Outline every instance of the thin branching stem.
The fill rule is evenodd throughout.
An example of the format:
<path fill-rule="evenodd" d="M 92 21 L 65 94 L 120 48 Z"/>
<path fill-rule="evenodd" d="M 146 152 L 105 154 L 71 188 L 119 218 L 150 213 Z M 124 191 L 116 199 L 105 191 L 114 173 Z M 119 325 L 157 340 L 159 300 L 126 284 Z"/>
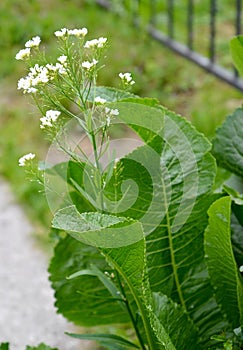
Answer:
<path fill-rule="evenodd" d="M 120 278 L 119 272 L 115 271 L 116 272 L 116 276 L 120 290 L 121 290 L 123 297 L 124 295 L 124 300 L 126 307 L 127 310 L 133 326 L 137 337 L 142 350 L 146 350 L 142 337 L 137 326 L 137 324 L 136 320 L 134 316 L 128 300 L 126 296 L 125 287 L 124 289 L 123 284 Z"/>

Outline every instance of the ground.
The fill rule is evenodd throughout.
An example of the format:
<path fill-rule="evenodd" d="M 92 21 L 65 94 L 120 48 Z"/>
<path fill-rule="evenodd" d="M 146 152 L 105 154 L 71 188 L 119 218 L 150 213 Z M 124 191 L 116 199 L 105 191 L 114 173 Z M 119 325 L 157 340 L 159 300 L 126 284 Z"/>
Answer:
<path fill-rule="evenodd" d="M 6 183 L 0 180 L 0 292 L 0 342 L 9 342 L 11 345 L 11 350 L 24 350 L 26 345 L 37 345 L 43 342 L 53 347 L 57 347 L 61 350 L 70 350 L 91 349 L 90 343 L 83 341 L 81 344 L 79 340 L 71 338 L 64 334 L 65 331 L 74 332 L 73 326 L 66 321 L 61 315 L 57 315 L 53 305 L 54 301 L 53 292 L 49 285 L 47 269 L 47 258 L 44 253 L 36 243 L 33 235 L 33 228 L 25 216 L 21 208 L 16 203 Z"/>

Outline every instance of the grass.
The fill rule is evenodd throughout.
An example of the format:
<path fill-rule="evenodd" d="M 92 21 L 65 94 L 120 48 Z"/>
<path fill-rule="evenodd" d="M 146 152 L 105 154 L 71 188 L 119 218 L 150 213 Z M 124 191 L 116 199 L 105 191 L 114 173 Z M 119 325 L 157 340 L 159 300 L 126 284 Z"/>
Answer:
<path fill-rule="evenodd" d="M 26 181 L 24 171 L 17 166 L 19 157 L 26 153 L 31 152 L 37 153 L 39 158 L 44 159 L 48 147 L 39 128 L 39 115 L 31 104 L 31 101 L 16 90 L 16 82 L 24 73 L 22 65 L 14 59 L 15 54 L 31 36 L 41 35 L 46 47 L 54 54 L 52 34 L 55 30 L 64 27 L 88 27 L 90 32 L 90 39 L 99 36 L 107 36 L 111 45 L 107 52 L 106 67 L 101 74 L 99 84 L 118 86 L 118 73 L 122 71 L 132 71 L 136 83 L 134 93 L 145 96 L 158 98 L 163 105 L 189 118 L 197 128 L 211 138 L 216 128 L 230 111 L 241 104 L 242 97 L 239 92 L 218 80 L 157 43 L 152 41 L 140 30 L 135 30 L 129 21 L 107 12 L 96 6 L 93 1 L 37 0 L 30 1 L 26 0 L 2 0 L 0 6 L 0 33 L 1 37 L 0 48 L 0 75 L 1 79 L 0 86 L 1 95 L 0 100 L 1 123 L 0 136 L 1 157 L 0 172 L 10 183 L 17 197 L 25 206 L 27 212 L 36 226 L 38 231 L 47 231 L 51 216 L 44 196 L 37 193 L 42 190 L 35 183 Z M 204 26 L 205 6 L 202 11 L 202 22 Z M 228 43 L 227 39 L 223 42 L 224 50 Z M 226 14 L 223 21 L 228 21 Z"/>

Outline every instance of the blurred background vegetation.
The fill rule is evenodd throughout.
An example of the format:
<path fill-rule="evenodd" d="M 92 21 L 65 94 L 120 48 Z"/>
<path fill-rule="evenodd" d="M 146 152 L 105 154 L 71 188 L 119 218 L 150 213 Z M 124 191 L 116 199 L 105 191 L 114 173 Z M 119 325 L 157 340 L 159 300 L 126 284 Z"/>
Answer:
<path fill-rule="evenodd" d="M 48 146 L 44 139 L 39 127 L 39 114 L 32 105 L 30 98 L 16 89 L 17 81 L 21 76 L 25 75 L 24 64 L 15 60 L 15 55 L 31 37 L 38 35 L 42 37 L 42 43 L 50 53 L 55 51 L 55 39 L 52 35 L 54 31 L 63 27 L 72 28 L 80 28 L 84 26 L 89 29 L 89 39 L 104 36 L 108 37 L 109 45 L 105 62 L 106 68 L 100 73 L 99 84 L 118 87 L 118 72 L 131 71 L 136 82 L 133 92 L 141 96 L 156 97 L 165 106 L 188 118 L 197 128 L 210 138 L 213 137 L 215 129 L 221 122 L 233 109 L 241 104 L 242 94 L 233 88 L 221 82 L 194 65 L 153 41 L 140 30 L 133 27 L 130 20 L 123 16 L 119 17 L 102 9 L 96 5 L 94 0 L 85 1 L 75 0 L 1 0 L 0 5 L 0 105 L 1 117 L 0 140 L 0 172 L 10 183 L 19 201 L 24 205 L 26 210 L 36 227 L 36 232 L 47 232 L 51 216 L 44 196 L 38 193 L 41 189 L 33 182 L 26 181 L 24 170 L 18 167 L 18 158 L 26 153 L 33 152 L 37 154 L 39 159 L 44 159 Z M 233 14 L 229 5 L 229 1 L 222 0 L 220 3 L 221 11 L 218 17 L 222 24 L 218 42 L 220 61 L 227 66 L 231 63 L 229 52 L 229 41 L 233 34 L 232 24 Z M 197 1 L 202 5 L 197 8 L 197 21 L 199 26 L 196 35 L 196 49 L 201 50 L 206 50 L 205 38 L 207 34 L 208 12 L 209 1 Z M 185 29 L 184 10 L 186 1 L 177 1 L 176 14 L 178 39 L 183 40 Z M 165 25 L 165 16 L 161 10 L 158 21 L 161 30 Z"/>

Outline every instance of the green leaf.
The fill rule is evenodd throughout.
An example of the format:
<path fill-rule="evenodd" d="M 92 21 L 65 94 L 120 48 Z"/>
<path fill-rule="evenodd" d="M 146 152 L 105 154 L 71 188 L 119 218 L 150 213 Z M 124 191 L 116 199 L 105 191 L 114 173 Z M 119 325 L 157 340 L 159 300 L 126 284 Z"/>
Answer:
<path fill-rule="evenodd" d="M 111 345 L 114 344 L 122 346 L 122 350 L 124 348 L 128 349 L 126 348 L 140 349 L 137 345 L 129 341 L 122 337 L 116 335 L 110 334 L 81 334 L 65 333 L 70 336 L 78 339 L 93 340 L 98 342 L 99 343 L 104 343 L 104 342 Z"/>
<path fill-rule="evenodd" d="M 231 54 L 234 64 L 238 70 L 241 75 L 243 74 L 243 36 L 242 35 L 236 36 L 230 40 L 230 50 Z"/>
<path fill-rule="evenodd" d="M 26 350 L 59 350 L 56 348 L 52 348 L 47 345 L 46 345 L 43 343 L 39 344 L 39 345 L 35 347 L 36 346 L 32 347 L 34 346 L 28 346 L 27 345 Z"/>
<path fill-rule="evenodd" d="M 102 271 L 112 275 L 112 271 L 96 248 L 85 245 L 69 236 L 59 241 L 55 249 L 54 254 L 49 269 L 52 286 L 55 290 L 56 304 L 59 313 L 61 313 L 69 320 L 78 325 L 85 326 L 92 326 L 115 323 L 125 323 L 129 322 L 128 316 L 103 284 L 98 277 L 87 274 L 70 280 L 66 278 L 79 270 L 85 270 L 90 269 L 91 262 Z"/>
<path fill-rule="evenodd" d="M 134 205 L 118 215 L 131 217 L 141 222 L 146 233 L 147 261 L 151 288 L 156 292 L 162 292 L 184 307 L 187 313 L 192 319 L 195 325 L 199 330 L 199 335 L 204 346 L 209 345 L 211 336 L 227 328 L 227 322 L 223 321 L 222 315 L 214 297 L 204 259 L 204 251 L 203 240 L 204 230 L 207 225 L 207 211 L 212 202 L 219 197 L 212 194 L 212 188 L 215 177 L 215 161 L 210 153 L 211 145 L 203 135 L 197 132 L 193 126 L 183 118 L 159 106 L 147 106 L 142 99 L 137 102 L 122 102 L 115 105 L 119 110 L 119 118 L 130 125 L 143 139 L 146 145 L 137 149 L 118 162 L 114 177 L 106 189 L 111 199 L 113 190 L 119 198 L 123 195 L 120 189 L 126 180 L 132 178 L 138 187 L 138 195 Z"/>
<path fill-rule="evenodd" d="M 218 166 L 217 169 L 217 171 L 215 181 L 213 188 L 214 191 L 217 192 L 222 191 L 222 187 L 225 182 L 229 179 L 232 174 L 232 173 L 225 169 Z"/>
<path fill-rule="evenodd" d="M 55 215 L 52 223 L 52 227 L 58 229 L 66 231 L 74 238 L 86 244 L 89 244 L 100 248 L 101 247 L 112 248 L 134 243 L 141 240 L 141 236 L 140 223 L 135 221 L 124 218 L 98 213 L 100 212 L 79 213 L 75 207 L 76 206 L 69 206 L 58 211 Z"/>
<path fill-rule="evenodd" d="M 98 96 L 99 96 L 104 99 L 108 102 L 114 102 L 123 100 L 129 98 L 135 97 L 137 96 L 133 94 L 126 91 L 117 89 L 111 87 L 99 86 L 94 87 L 96 88 L 92 88 L 90 89 L 88 97 L 87 96 L 88 101 L 94 101 L 94 98 Z"/>
<path fill-rule="evenodd" d="M 201 348 L 198 342 L 198 336 L 197 331 L 192 321 L 185 312 L 185 310 L 179 305 L 175 303 L 166 296 L 159 293 L 153 293 L 154 307 L 157 316 L 160 321 L 164 326 L 167 332 L 170 336 L 174 344 L 176 349 L 185 350 L 200 350 Z"/>
<path fill-rule="evenodd" d="M 240 344 L 243 344 L 243 327 L 242 326 L 235 329 L 234 330 L 234 334 L 236 335 L 237 339 L 238 340 L 242 343 Z"/>
<path fill-rule="evenodd" d="M 205 251 L 210 278 L 215 290 L 215 294 L 222 311 L 227 315 L 227 319 L 232 323 L 233 327 L 239 326 L 243 321 L 243 282 L 234 258 L 231 241 L 230 221 L 231 207 L 231 201 L 229 197 L 223 197 L 212 204 L 208 212 L 209 214 L 209 224 L 205 232 Z"/>
<path fill-rule="evenodd" d="M 85 170 L 85 163 L 81 162 L 76 162 L 71 160 L 67 162 L 62 162 L 57 164 L 50 168 L 45 171 L 46 194 L 48 199 L 49 204 L 54 211 L 66 206 L 73 204 L 75 204 L 80 212 L 91 211 L 96 210 L 87 198 L 81 194 L 79 190 L 75 187 L 74 183 L 78 182 L 79 186 L 83 187 L 84 178 Z"/>
<path fill-rule="evenodd" d="M 113 225 L 116 223 L 124 224 L 124 220 L 120 218 L 98 213 L 85 213 L 81 214 L 73 207 L 69 207 L 58 211 L 53 220 L 53 227 L 67 231 L 74 238 L 82 242 L 84 241 L 84 234 L 89 235 L 88 242 L 99 248 L 105 256 L 110 265 L 116 269 L 126 283 L 132 296 L 136 303 L 144 326 L 148 344 L 153 347 L 156 342 L 158 349 L 175 350 L 175 349 L 169 337 L 161 324 L 155 320 L 151 302 L 151 294 L 146 274 L 145 249 L 142 227 L 140 223 L 132 222 L 129 226 L 125 221 L 125 226 Z"/>
<path fill-rule="evenodd" d="M 102 249 L 103 254 L 106 256 L 108 262 L 118 271 L 122 278 L 126 283 L 138 308 L 138 312 L 141 318 L 145 333 L 147 343 L 149 348 L 161 350 L 176 350 L 170 338 L 163 325 L 159 321 L 153 308 L 153 303 L 151 291 L 146 271 L 145 248 L 145 242 L 143 239 L 128 246 L 112 249 Z"/>
<path fill-rule="evenodd" d="M 118 301 L 121 307 L 125 312 L 126 310 L 124 302 L 124 296 L 121 295 L 120 291 L 112 281 L 111 278 L 113 276 L 113 279 L 115 276 L 111 275 L 111 277 L 106 270 L 105 274 L 100 270 L 95 265 L 91 265 L 90 269 L 79 270 L 79 271 L 72 274 L 73 275 L 68 276 L 68 279 L 72 279 L 78 277 L 86 275 L 95 276 L 99 278 L 99 279 L 110 293 L 114 299 L 114 300 Z"/>
<path fill-rule="evenodd" d="M 242 195 L 233 188 L 230 187 L 225 184 L 223 186 L 224 191 L 230 196 L 231 200 L 235 202 L 238 205 L 243 205 L 243 195 Z"/>
<path fill-rule="evenodd" d="M 9 343 L 1 343 L 0 346 L 0 350 L 9 350 Z"/>
<path fill-rule="evenodd" d="M 216 136 L 213 142 L 213 153 L 219 163 L 219 165 L 242 177 L 243 175 L 243 141 L 242 143 L 243 135 L 243 108 L 237 108 L 233 114 L 227 117 L 222 126 L 218 128 L 216 132 Z"/>
<path fill-rule="evenodd" d="M 243 206 L 235 205 L 237 204 L 232 203 L 231 225 L 232 237 L 231 236 L 232 241 L 233 249 L 236 261 L 239 267 L 243 265 L 243 241 L 242 237 L 243 227 Z"/>

